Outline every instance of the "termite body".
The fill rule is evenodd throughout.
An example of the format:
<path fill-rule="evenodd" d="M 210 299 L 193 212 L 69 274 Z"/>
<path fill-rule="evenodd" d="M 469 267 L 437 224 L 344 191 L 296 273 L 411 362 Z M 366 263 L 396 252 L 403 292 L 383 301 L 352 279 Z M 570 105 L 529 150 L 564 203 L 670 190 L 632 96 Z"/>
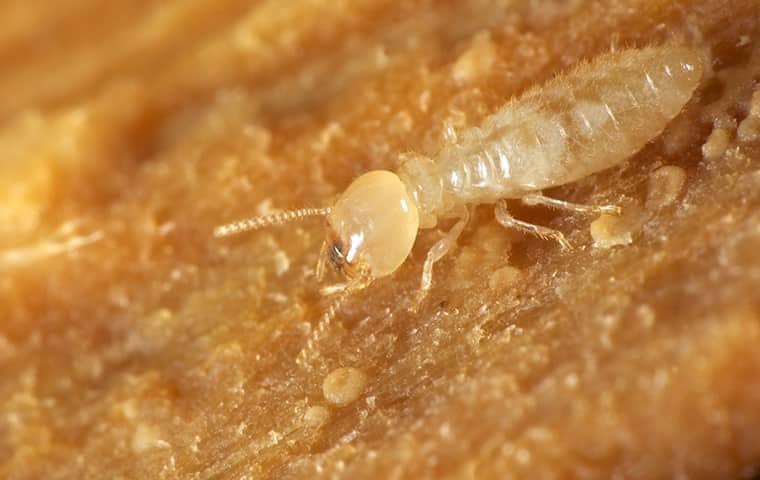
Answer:
<path fill-rule="evenodd" d="M 687 47 L 663 46 L 626 50 L 602 55 L 509 101 L 477 126 L 465 131 L 455 144 L 444 148 L 431 158 L 416 153 L 403 156 L 397 172 L 378 170 L 362 174 L 345 190 L 332 207 L 300 210 L 250 219 L 218 227 L 214 234 L 222 236 L 313 215 L 326 215 L 330 235 L 323 245 L 318 271 L 319 277 L 327 259 L 350 279 L 342 291 L 348 292 L 363 288 L 375 279 L 392 274 L 408 258 L 420 229 L 435 227 L 440 218 L 457 218 L 455 225 L 428 252 L 415 305 L 419 305 L 431 286 L 433 264 L 451 248 L 467 223 L 469 207 L 480 204 L 495 204 L 495 217 L 500 224 L 558 241 L 563 247 L 570 247 L 561 232 L 515 219 L 508 212 L 505 199 L 520 199 L 529 205 L 541 205 L 581 212 L 618 212 L 618 207 L 577 205 L 543 196 L 540 190 L 569 183 L 619 164 L 631 156 L 659 134 L 689 100 L 701 79 L 702 65 L 699 53 Z"/>

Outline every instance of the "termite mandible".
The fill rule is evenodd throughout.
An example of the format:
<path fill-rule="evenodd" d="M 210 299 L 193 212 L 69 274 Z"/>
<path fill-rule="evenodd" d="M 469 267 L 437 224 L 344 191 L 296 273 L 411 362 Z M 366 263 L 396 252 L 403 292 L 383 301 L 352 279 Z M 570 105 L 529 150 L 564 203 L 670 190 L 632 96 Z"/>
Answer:
<path fill-rule="evenodd" d="M 405 154 L 396 173 L 384 170 L 371 171 L 356 178 L 331 207 L 307 208 L 246 219 L 217 227 L 213 235 L 219 237 L 314 216 L 326 217 L 330 232 L 322 247 L 317 268 L 317 277 L 321 280 L 327 260 L 348 278 L 346 285 L 326 290 L 342 292 L 325 314 L 321 330 L 333 316 L 346 295 L 368 286 L 373 280 L 392 274 L 408 257 L 420 229 L 435 227 L 440 218 L 457 218 L 456 224 L 428 251 L 423 267 L 420 287 L 413 308 L 419 306 L 431 288 L 433 265 L 451 249 L 468 221 L 469 207 L 479 204 L 495 204 L 495 219 L 503 226 L 557 241 L 564 249 L 570 246 L 561 232 L 518 220 L 510 215 L 505 199 L 519 199 L 528 205 L 540 205 L 576 212 L 619 213 L 619 207 L 611 205 L 597 206 L 576 204 L 543 196 L 540 190 L 572 182 L 621 163 L 658 135 L 686 104 L 700 82 L 703 68 L 700 54 L 692 48 L 677 46 L 655 46 L 603 54 L 507 102 L 480 125 L 466 130 L 456 144 L 444 148 L 433 158 L 417 154 Z"/>

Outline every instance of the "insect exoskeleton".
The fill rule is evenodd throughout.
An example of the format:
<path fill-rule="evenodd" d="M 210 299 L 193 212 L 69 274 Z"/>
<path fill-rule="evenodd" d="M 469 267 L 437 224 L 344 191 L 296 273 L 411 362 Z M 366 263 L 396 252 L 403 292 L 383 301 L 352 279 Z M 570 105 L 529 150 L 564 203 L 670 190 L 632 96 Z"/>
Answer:
<path fill-rule="evenodd" d="M 357 268 L 366 269 L 365 274 L 372 278 L 377 278 L 391 274 L 405 261 L 411 251 L 419 230 L 419 215 L 417 205 L 398 175 L 390 171 L 376 170 L 363 174 L 354 181 L 337 200 L 327 217 L 332 237 L 328 243 L 330 259 L 334 265 L 351 277 L 358 275 Z"/>
<path fill-rule="evenodd" d="M 594 206 L 571 203 L 541 195 L 542 189 L 566 184 L 621 163 L 658 135 L 689 100 L 702 78 L 701 54 L 689 47 L 663 46 L 627 50 L 601 55 L 506 103 L 479 125 L 465 131 L 457 144 L 444 148 L 431 158 L 418 154 L 404 154 L 397 173 L 381 170 L 368 172 L 355 179 L 331 207 L 302 209 L 248 219 L 218 227 L 214 233 L 218 237 L 313 216 L 326 216 L 330 234 L 323 244 L 316 275 L 321 278 L 325 263 L 329 261 L 349 279 L 345 285 L 323 290 L 343 292 L 326 312 L 324 324 L 330 319 L 347 293 L 366 287 L 375 279 L 392 274 L 409 256 L 420 228 L 436 227 L 439 218 L 456 218 L 453 227 L 427 251 L 420 286 L 413 308 L 421 303 L 431 286 L 433 265 L 451 249 L 468 221 L 470 207 L 480 204 L 495 204 L 495 219 L 503 226 L 557 241 L 564 248 L 571 247 L 561 232 L 518 220 L 510 215 L 505 199 L 520 199 L 523 203 L 585 213 L 620 213 L 615 205 Z"/>

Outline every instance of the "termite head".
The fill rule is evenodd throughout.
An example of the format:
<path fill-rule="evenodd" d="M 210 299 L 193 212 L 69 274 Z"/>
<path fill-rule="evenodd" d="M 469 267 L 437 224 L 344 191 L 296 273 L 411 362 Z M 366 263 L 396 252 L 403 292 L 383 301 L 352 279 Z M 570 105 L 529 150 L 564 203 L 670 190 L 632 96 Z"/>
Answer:
<path fill-rule="evenodd" d="M 323 246 L 317 273 L 319 278 L 324 265 L 328 261 L 351 280 L 352 285 L 364 285 L 377 278 L 391 274 L 405 261 L 413 246 L 419 226 L 419 214 L 416 204 L 399 177 L 393 172 L 379 170 L 366 173 L 356 179 L 340 196 L 332 208 L 306 208 L 246 219 L 217 227 L 214 232 L 216 237 L 224 237 L 242 232 L 316 216 L 326 216 L 329 229 L 328 237 Z"/>
<path fill-rule="evenodd" d="M 377 170 L 364 174 L 356 179 L 344 192 L 331 209 L 327 217 L 330 232 L 326 247 L 323 253 L 336 268 L 350 278 L 361 274 L 373 279 L 391 274 L 403 263 L 411 251 L 419 228 L 419 215 L 417 207 L 400 178 L 390 171 Z"/>

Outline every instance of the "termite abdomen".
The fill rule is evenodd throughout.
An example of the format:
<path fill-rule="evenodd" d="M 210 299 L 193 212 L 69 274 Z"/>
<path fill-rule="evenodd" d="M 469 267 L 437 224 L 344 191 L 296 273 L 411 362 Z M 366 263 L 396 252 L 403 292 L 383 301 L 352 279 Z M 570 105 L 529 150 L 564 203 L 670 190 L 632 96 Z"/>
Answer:
<path fill-rule="evenodd" d="M 701 60 L 698 53 L 688 48 L 667 46 L 628 50 L 599 56 L 590 63 L 585 63 L 510 102 L 486 119 L 481 128 L 473 128 L 464 135 L 461 142 L 440 152 L 436 160 L 445 174 L 443 191 L 463 203 L 488 203 L 503 198 L 515 198 L 530 192 L 571 182 L 612 166 L 628 158 L 659 134 L 689 99 L 700 80 L 702 72 Z"/>
<path fill-rule="evenodd" d="M 567 90 L 573 94 L 564 98 L 563 113 L 558 120 L 571 136 L 579 140 L 568 144 L 564 183 L 573 181 L 621 162 L 634 154 L 660 133 L 690 99 L 702 76 L 702 64 L 698 53 L 691 49 L 679 47 L 656 47 L 605 55 L 595 62 L 596 68 L 585 74 L 569 75 Z M 549 102 L 556 101 L 561 92 L 557 91 L 545 97 L 548 109 L 555 109 Z M 566 105 L 569 97 L 572 105 Z"/>

